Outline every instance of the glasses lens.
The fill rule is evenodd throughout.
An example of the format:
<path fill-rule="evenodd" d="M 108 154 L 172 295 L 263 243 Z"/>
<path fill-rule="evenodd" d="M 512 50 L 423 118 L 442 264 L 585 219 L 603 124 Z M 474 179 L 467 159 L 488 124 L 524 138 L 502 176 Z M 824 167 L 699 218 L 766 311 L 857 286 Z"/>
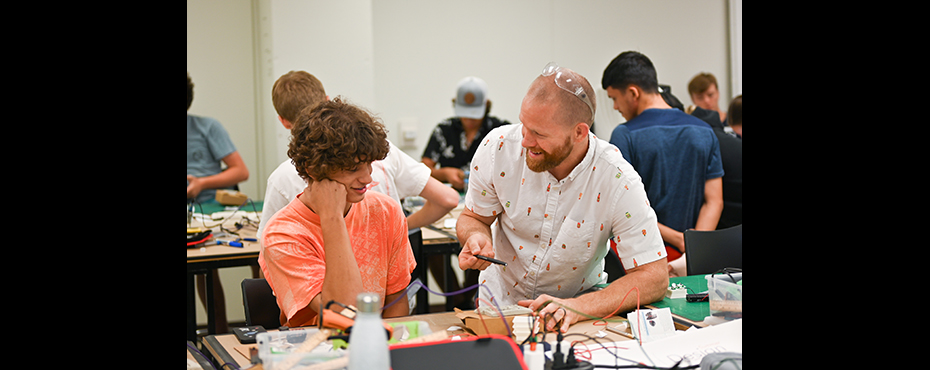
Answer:
<path fill-rule="evenodd" d="M 559 69 L 558 65 L 554 62 L 549 62 L 544 68 L 541 74 L 544 76 L 549 76 L 553 74 Z"/>

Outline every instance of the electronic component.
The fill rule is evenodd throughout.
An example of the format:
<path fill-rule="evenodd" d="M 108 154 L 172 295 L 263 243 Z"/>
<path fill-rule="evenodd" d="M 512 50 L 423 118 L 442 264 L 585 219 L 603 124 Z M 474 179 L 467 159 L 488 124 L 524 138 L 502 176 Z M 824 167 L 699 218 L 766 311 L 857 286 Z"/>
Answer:
<path fill-rule="evenodd" d="M 321 321 L 321 327 L 334 328 L 351 333 L 351 328 L 354 324 L 354 320 L 356 316 L 356 308 L 352 306 L 348 306 L 336 301 L 332 300 L 326 304 L 325 308 L 322 308 L 320 317 Z M 387 333 L 387 337 L 390 338 L 393 336 L 394 329 L 389 323 L 382 323 Z M 334 304 L 344 307 L 339 313 L 328 308 Z"/>
<path fill-rule="evenodd" d="M 676 299 L 685 298 L 687 293 L 687 288 L 683 284 L 673 283 L 667 288 L 666 295 L 667 298 Z"/>
<path fill-rule="evenodd" d="M 543 370 L 545 367 L 546 358 L 545 358 L 543 345 L 539 344 L 534 341 L 523 346 L 523 358 L 528 370 Z"/>
<path fill-rule="evenodd" d="M 708 294 L 709 293 L 705 292 L 703 293 L 687 294 L 686 297 L 687 302 L 703 302 L 708 301 Z"/>
<path fill-rule="evenodd" d="M 241 344 L 247 344 L 256 343 L 255 337 L 258 333 L 267 331 L 260 324 L 255 326 L 240 327 L 234 328 L 234 333 Z"/>
<path fill-rule="evenodd" d="M 504 316 L 527 315 L 532 313 L 533 311 L 527 307 L 522 306 L 515 304 L 504 306 L 499 308 L 502 315 Z M 499 317 L 498 312 L 496 307 L 492 306 L 482 306 L 476 310 L 481 314 L 486 316 Z"/>
<path fill-rule="evenodd" d="M 187 239 L 187 248 L 191 248 L 196 247 L 205 242 L 209 239 L 213 237 L 212 232 L 209 228 L 204 231 L 200 229 L 194 229 L 193 233 L 191 228 L 188 228 Z"/>

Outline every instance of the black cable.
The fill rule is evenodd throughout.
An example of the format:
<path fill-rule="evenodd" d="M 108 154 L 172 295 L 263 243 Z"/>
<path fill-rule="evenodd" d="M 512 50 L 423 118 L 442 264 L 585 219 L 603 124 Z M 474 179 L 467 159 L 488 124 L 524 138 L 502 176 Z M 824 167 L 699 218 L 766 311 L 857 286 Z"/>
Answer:
<path fill-rule="evenodd" d="M 742 272 L 741 268 L 739 268 L 725 267 L 711 274 L 712 278 L 714 274 L 721 274 L 725 273 L 731 280 L 731 282 L 736 283 L 736 279 L 731 275 L 731 272 L 735 273 L 738 272 Z"/>
<path fill-rule="evenodd" d="M 555 350 L 552 354 L 553 359 L 552 362 L 552 369 L 560 369 L 565 368 L 566 363 L 563 358 L 561 350 L 561 343 L 564 339 L 564 336 L 559 328 L 556 328 L 557 332 L 557 340 Z"/>
<path fill-rule="evenodd" d="M 203 352 L 198 349 L 190 343 L 189 344 L 188 342 L 187 347 L 195 352 L 205 359 L 207 359 L 207 358 L 203 353 Z M 230 366 L 237 370 L 240 369 L 237 364 L 233 363 L 226 362 L 220 366 L 222 368 L 228 366 Z"/>
<path fill-rule="evenodd" d="M 676 370 L 680 369 L 682 370 L 691 369 L 695 369 L 700 367 L 700 365 L 693 365 L 682 367 L 678 366 L 682 360 L 681 360 L 672 367 L 662 367 L 645 365 L 641 364 L 629 365 L 599 365 L 595 364 L 594 367 L 597 368 L 626 369 L 627 368 L 649 369 L 664 370 Z"/>
<path fill-rule="evenodd" d="M 629 368 L 650 369 L 665 370 L 680 369 L 684 370 L 689 369 L 695 369 L 700 367 L 700 365 L 693 365 L 685 367 L 675 367 L 667 368 L 644 365 L 639 364 L 635 365 L 599 365 L 595 364 L 594 367 L 597 368 L 601 368 L 622 369 Z"/>
<path fill-rule="evenodd" d="M 218 221 L 218 224 L 209 226 L 206 224 L 206 220 L 202 221 L 204 228 L 212 229 L 213 228 L 219 226 L 221 231 L 238 236 L 238 230 L 242 229 L 245 226 L 253 225 L 256 222 L 244 215 L 243 218 L 246 222 L 244 224 L 234 223 L 237 228 L 235 231 L 227 229 L 224 225 L 224 223 L 239 211 L 243 207 L 250 203 L 254 213 L 258 214 L 258 212 L 255 203 L 251 198 L 247 198 L 244 202 L 235 208 L 230 215 L 219 220 L 214 220 L 210 217 L 210 221 Z M 204 215 L 203 206 L 200 202 L 193 201 L 189 204 L 195 204 L 200 206 L 200 214 L 205 218 L 209 217 L 205 213 Z M 189 218 L 193 213 L 189 211 Z M 260 223 L 260 215 L 258 220 Z M 254 225 L 257 229 L 258 225 Z"/>
<path fill-rule="evenodd" d="M 568 333 L 563 336 L 563 338 L 571 336 L 580 336 L 592 341 L 593 341 L 602 347 L 605 351 L 611 355 L 616 359 L 630 362 L 635 364 L 635 361 L 621 357 L 616 353 L 611 351 L 611 350 L 597 339 L 586 334 L 580 333 Z M 570 353 L 574 353 L 574 344 L 570 348 Z"/>
<path fill-rule="evenodd" d="M 602 347 L 605 351 L 611 355 L 617 360 L 621 360 L 633 363 L 630 365 L 600 365 L 594 364 L 594 368 L 602 368 L 621 369 L 630 368 L 647 369 L 666 370 L 679 369 L 683 370 L 690 369 L 695 369 L 700 367 L 700 365 L 692 365 L 684 367 L 679 367 L 681 360 L 672 367 L 664 367 L 645 365 L 629 359 L 621 357 L 616 353 L 611 351 L 611 350 L 597 339 L 586 334 L 580 333 L 568 333 L 561 337 L 578 336 L 583 337 L 596 343 Z M 563 366 L 558 368 L 553 365 L 552 370 L 567 369 L 573 369 L 577 360 L 574 362 L 566 360 Z M 574 355 L 574 349 L 575 343 L 570 348 L 568 353 L 572 356 Z"/>
<path fill-rule="evenodd" d="M 530 335 L 525 338 L 524 341 L 520 343 L 520 347 L 522 348 L 530 339 L 531 338 L 535 338 L 538 334 L 539 333 L 534 333 L 531 331 Z M 533 315 L 531 316 L 532 320 L 530 324 L 530 329 L 535 328 L 536 324 L 537 316 Z"/>

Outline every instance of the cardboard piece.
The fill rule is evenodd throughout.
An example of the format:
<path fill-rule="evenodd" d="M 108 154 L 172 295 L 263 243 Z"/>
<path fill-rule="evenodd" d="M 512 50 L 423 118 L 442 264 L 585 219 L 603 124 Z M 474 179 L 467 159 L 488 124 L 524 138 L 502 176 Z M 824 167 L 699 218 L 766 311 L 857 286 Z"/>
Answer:
<path fill-rule="evenodd" d="M 233 206 L 238 206 L 243 204 L 248 200 L 248 196 L 243 193 L 233 190 L 218 189 L 215 196 L 216 201 L 222 205 Z"/>
<path fill-rule="evenodd" d="M 514 315 L 501 317 L 497 316 L 492 316 L 482 315 L 472 310 L 464 311 L 454 307 L 456 317 L 462 321 L 466 330 L 471 332 L 476 335 L 497 334 L 505 336 L 509 336 L 513 325 L 513 321 Z"/>

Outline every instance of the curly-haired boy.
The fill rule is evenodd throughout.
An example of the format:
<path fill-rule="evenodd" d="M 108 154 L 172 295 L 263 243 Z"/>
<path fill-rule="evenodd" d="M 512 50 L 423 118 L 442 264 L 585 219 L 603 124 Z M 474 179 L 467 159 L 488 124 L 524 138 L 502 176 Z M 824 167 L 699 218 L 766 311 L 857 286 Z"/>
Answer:
<path fill-rule="evenodd" d="M 384 125 L 362 109 L 337 98 L 303 110 L 294 124 L 288 152 L 299 174 L 308 184 L 304 192 L 270 219 L 262 235 L 263 247 L 259 260 L 263 273 L 275 293 L 282 315 L 281 322 L 291 327 L 315 324 L 320 306 L 332 300 L 351 305 L 361 291 L 378 293 L 385 303 L 397 302 L 384 310 L 383 315 L 387 317 L 407 315 L 409 307 L 405 292 L 416 263 L 408 239 L 406 219 L 398 202 L 383 194 L 368 191 L 371 184 L 371 162 L 385 158 L 389 150 Z"/>

